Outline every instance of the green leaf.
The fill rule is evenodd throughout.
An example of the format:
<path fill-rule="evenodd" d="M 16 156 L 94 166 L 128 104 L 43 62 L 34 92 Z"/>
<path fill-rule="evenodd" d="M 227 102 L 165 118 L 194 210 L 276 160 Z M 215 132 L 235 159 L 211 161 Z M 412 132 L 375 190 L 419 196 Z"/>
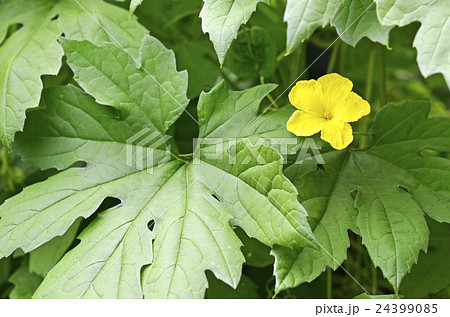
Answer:
<path fill-rule="evenodd" d="M 102 0 L 88 0 L 66 1 L 59 0 L 57 13 L 59 14 L 58 19 L 58 24 L 64 34 L 65 38 L 80 41 L 87 40 L 97 45 L 101 45 L 105 43 L 109 43 L 119 47 L 137 60 L 139 59 L 139 52 L 142 40 L 148 32 L 143 26 L 138 23 L 136 17 L 130 17 L 127 11 L 116 6 L 106 3 Z"/>
<path fill-rule="evenodd" d="M 299 193 L 299 200 L 308 212 L 308 220 L 315 236 L 321 246 L 320 251 L 308 248 L 293 251 L 286 248 L 276 247 L 272 252 L 275 257 L 276 290 L 279 291 L 294 287 L 305 282 L 310 282 L 316 278 L 329 266 L 335 269 L 346 259 L 347 249 L 350 245 L 347 230 L 357 231 L 355 223 L 357 212 L 353 205 L 348 188 L 348 180 L 341 176 L 347 160 L 348 156 L 346 151 L 334 151 L 323 155 L 326 163 L 326 175 L 321 170 L 317 171 L 315 161 L 306 161 L 301 165 L 295 164 L 286 169 L 286 174 L 296 187 Z"/>
<path fill-rule="evenodd" d="M 10 146 L 14 138 L 14 133 L 22 129 L 25 118 L 25 110 L 38 105 L 42 88 L 41 75 L 48 74 L 56 75 L 61 65 L 61 59 L 63 52 L 56 40 L 60 34 L 56 21 L 51 21 L 55 14 L 53 10 L 54 4 L 47 1 L 4 1 L 0 3 L 0 42 L 4 39 L 7 28 L 15 25 L 17 29 L 0 47 L 0 141 L 5 145 Z M 27 10 L 23 11 L 26 6 Z"/>
<path fill-rule="evenodd" d="M 131 0 L 130 5 L 130 9 L 129 9 L 131 16 L 134 13 L 137 8 L 143 1 L 144 0 Z"/>
<path fill-rule="evenodd" d="M 287 54 L 292 53 L 300 43 L 309 38 L 318 27 L 323 27 L 330 23 L 340 7 L 344 0 L 316 0 L 312 1 L 308 0 L 288 0 L 284 18 L 287 23 L 287 41 L 286 50 Z"/>
<path fill-rule="evenodd" d="M 35 273 L 40 276 L 44 277 L 53 266 L 63 257 L 67 250 L 71 245 L 76 237 L 78 229 L 81 223 L 82 222 L 78 220 L 70 227 L 64 235 L 54 238 L 40 247 L 36 249 L 30 253 L 29 268 L 30 273 Z"/>
<path fill-rule="evenodd" d="M 139 21 L 148 29 L 152 31 L 152 35 L 157 38 L 167 47 L 174 50 L 176 56 L 178 69 L 185 69 L 189 72 L 188 98 L 196 98 L 203 90 L 208 91 L 216 84 L 220 74 L 220 68 L 216 60 L 216 54 L 212 43 L 209 39 L 207 35 L 203 33 L 201 26 L 201 19 L 195 18 L 200 11 L 203 4 L 203 0 L 180 0 L 174 1 L 160 0 L 144 1 L 138 12 Z"/>
<path fill-rule="evenodd" d="M 417 33 L 413 44 L 417 49 L 417 61 L 422 74 L 426 77 L 436 73 L 442 73 L 449 87 L 450 87 L 450 52 L 446 46 L 450 41 L 450 25 L 449 21 L 450 13 L 450 7 L 447 0 L 421 0 L 417 1 L 409 0 L 380 0 L 376 1 L 378 17 L 382 24 L 403 26 L 418 20 L 422 25 Z"/>
<path fill-rule="evenodd" d="M 9 279 L 10 284 L 11 283 L 15 285 L 9 296 L 12 299 L 30 299 L 33 295 L 36 290 L 42 282 L 42 278 L 34 273 L 29 272 L 28 265 L 28 261 L 24 260 L 19 268 L 13 273 Z"/>
<path fill-rule="evenodd" d="M 428 250 L 427 254 L 421 254 L 417 265 L 413 267 L 410 273 L 405 278 L 400 286 L 400 290 L 402 294 L 409 298 L 423 298 L 431 294 L 437 293 L 446 287 L 450 284 L 450 275 L 447 268 L 450 258 L 450 247 L 448 240 L 450 233 L 450 225 L 445 223 L 439 223 L 431 220 L 427 222 L 430 229 L 430 237 Z"/>
<path fill-rule="evenodd" d="M 269 0 L 243 0 L 239 1 L 235 0 L 204 0 L 204 5 L 200 13 L 200 16 L 202 20 L 202 27 L 204 32 L 209 34 L 210 38 L 214 45 L 220 64 L 223 64 L 227 51 L 233 41 L 236 37 L 239 29 L 241 25 L 247 23 L 252 13 L 256 10 L 257 4 L 261 2 L 265 3 L 269 3 Z"/>
<path fill-rule="evenodd" d="M 375 265 L 379 267 L 396 292 L 403 278 L 417 261 L 420 250 L 426 250 L 428 243 L 428 230 L 423 213 L 439 221 L 450 222 L 447 210 L 450 199 L 450 160 L 440 157 L 427 157 L 421 155 L 421 151 L 428 149 L 444 152 L 450 152 L 450 120 L 445 118 L 426 118 L 431 106 L 423 102 L 410 102 L 399 106 L 388 105 L 378 112 L 372 127 L 373 137 L 371 147 L 362 151 L 334 151 L 323 154 L 325 171 L 310 165 L 292 165 L 286 172 L 298 189 L 299 199 L 309 212 L 309 221 L 315 236 L 322 247 L 320 251 L 305 249 L 294 251 L 279 247 L 274 248 L 277 283 L 277 289 L 282 290 L 314 279 L 328 266 L 335 268 L 345 259 L 349 242 L 346 231 L 351 230 L 360 235 Z"/>
<path fill-rule="evenodd" d="M 133 15 L 138 6 L 144 1 L 142 0 L 131 0 L 130 3 L 129 9 L 130 15 Z M 125 0 L 116 0 L 114 1 L 121 2 L 125 2 Z"/>
<path fill-rule="evenodd" d="M 49 273 L 36 293 L 35 297 L 156 298 L 202 298 L 207 287 L 205 271 L 210 270 L 221 280 L 235 288 L 238 284 L 244 259 L 240 249 L 241 243 L 229 224 L 241 227 L 249 237 L 255 237 L 270 246 L 277 244 L 289 247 L 314 246 L 314 240 L 306 220 L 306 212 L 298 202 L 295 188 L 282 173 L 282 158 L 274 149 L 261 145 L 248 145 L 240 139 L 230 143 L 229 138 L 254 138 L 281 130 L 288 117 L 258 118 L 259 102 L 274 86 L 257 87 L 241 92 L 230 92 L 223 83 L 200 97 L 199 106 L 200 138 L 217 136 L 215 146 L 224 145 L 223 156 L 211 157 L 213 146 L 203 148 L 199 142 L 194 161 L 186 162 L 168 153 L 163 134 L 180 115 L 187 103 L 185 95 L 187 82 L 185 74 L 176 71 L 173 53 L 164 48 L 157 40 L 148 36 L 144 39 L 140 55 L 142 68 L 138 68 L 126 53 L 112 45 L 97 47 L 88 42 L 62 41 L 69 62 L 79 83 L 101 103 L 116 108 L 120 113 L 114 116 L 109 107 L 97 104 L 91 97 L 72 86 L 48 89 L 44 93 L 43 110 L 30 113 L 24 132 L 18 136 L 16 149 L 29 161 L 43 168 L 56 167 L 64 171 L 43 182 L 32 185 L 0 207 L 0 254 L 5 257 L 17 248 L 29 251 L 65 232 L 76 219 L 91 216 L 106 197 L 117 197 L 122 203 L 101 213 L 80 235 L 81 243 L 67 254 Z M 137 160 L 130 163 L 126 155 L 130 149 Z M 256 124 L 247 128 L 248 123 L 243 117 L 255 119 Z M 68 168 L 77 161 L 84 161 L 88 165 Z M 145 165 L 139 166 L 138 150 Z M 145 138 L 154 133 L 160 137 Z M 102 67 L 107 60 L 109 67 Z"/>
<path fill-rule="evenodd" d="M 137 70 L 135 60 L 120 48 L 113 45 L 104 46 L 100 48 L 89 42 L 82 42 L 62 40 L 61 42 L 67 56 L 67 61 L 75 74 L 75 79 L 85 91 L 95 97 L 98 103 L 112 106 L 120 111 L 120 116 L 126 117 L 130 121 L 141 128 L 145 127 L 164 135 L 169 127 L 175 122 L 187 106 L 188 100 L 185 95 L 187 87 L 187 72 L 177 72 L 173 52 L 166 49 L 161 43 L 150 36 L 146 36 L 142 44 L 139 64 L 143 66 Z"/>
<path fill-rule="evenodd" d="M 378 20 L 376 13 L 376 7 L 373 0 L 345 0 L 331 21 L 331 25 L 335 27 L 340 38 L 347 43 L 354 46 L 364 37 L 367 37 L 373 41 L 378 42 L 384 45 L 388 45 L 389 33 L 393 26 L 382 26 Z"/>
<path fill-rule="evenodd" d="M 200 97 L 198 108 L 200 130 L 199 135 L 199 139 L 209 138 L 213 140 L 223 139 L 226 144 L 228 138 L 241 138 L 255 145 L 261 142 L 276 148 L 278 140 L 281 147 L 284 140 L 292 141 L 292 134 L 286 130 L 286 122 L 295 110 L 295 108 L 290 106 L 284 107 L 277 111 L 267 113 L 263 115 L 259 114 L 260 103 L 265 96 L 276 88 L 276 85 L 272 84 L 257 86 L 241 92 L 235 91 L 230 91 L 226 84 L 222 81 L 208 93 L 203 93 Z M 298 144 L 293 144 L 285 150 L 289 153 L 295 153 L 297 148 L 303 143 L 303 139 L 297 139 Z M 201 146 L 206 147 L 215 143 L 208 144 L 204 144 Z"/>
<path fill-rule="evenodd" d="M 0 44 L 4 39 L 9 25 L 16 29 L 4 42 L 0 47 L 0 141 L 5 145 L 10 147 L 16 132 L 21 131 L 24 123 L 26 110 L 38 106 L 42 88 L 41 75 L 56 75 L 61 65 L 61 59 L 63 52 L 57 41 L 62 32 L 68 38 L 82 40 L 87 39 L 99 45 L 105 42 L 111 42 L 124 48 L 132 55 L 137 57 L 138 49 L 146 30 L 133 19 L 129 19 L 126 11 L 99 0 L 57 1 L 47 0 L 21 0 L 13 1 L 1 0 L 0 5 Z"/>
<path fill-rule="evenodd" d="M 246 78 L 258 76 L 268 77 L 272 75 L 276 69 L 277 65 L 277 54 L 276 47 L 268 33 L 263 29 L 254 26 L 253 28 L 244 30 L 240 32 L 237 38 L 232 44 L 226 58 L 225 63 L 228 68 L 238 76 L 242 78 Z"/>

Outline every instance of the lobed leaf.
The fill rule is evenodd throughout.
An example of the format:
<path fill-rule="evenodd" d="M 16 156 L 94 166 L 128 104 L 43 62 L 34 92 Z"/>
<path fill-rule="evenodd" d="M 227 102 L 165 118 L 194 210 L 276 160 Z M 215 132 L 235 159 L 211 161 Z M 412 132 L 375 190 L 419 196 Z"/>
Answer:
<path fill-rule="evenodd" d="M 54 10 L 55 4 L 48 1 L 8 1 L 2 0 L 0 4 L 0 44 L 4 40 L 8 27 L 13 26 L 16 30 L 5 41 L 0 47 L 0 141 L 7 146 L 11 145 L 16 131 L 22 130 L 25 119 L 25 110 L 38 105 L 42 88 L 41 75 L 50 74 L 56 75 L 61 65 L 61 59 L 63 51 L 57 42 L 60 32 L 56 21 L 51 20 L 56 14 Z M 26 12 L 22 9 L 27 6 Z"/>
<path fill-rule="evenodd" d="M 209 33 L 210 38 L 214 45 L 220 64 L 223 64 L 227 51 L 233 41 L 236 37 L 239 29 L 241 25 L 247 23 L 251 15 L 256 9 L 257 4 L 261 2 L 265 3 L 269 3 L 269 0 L 243 0 L 239 1 L 235 0 L 204 0 L 204 5 L 200 13 L 200 17 L 202 18 L 202 28 L 205 33 Z"/>
<path fill-rule="evenodd" d="M 286 50 L 287 54 L 292 53 L 298 46 L 302 42 L 310 37 L 317 28 L 321 26 L 323 27 L 330 23 L 344 0 L 317 0 L 313 1 L 307 0 L 288 0 L 284 18 L 287 23 L 287 41 Z"/>
<path fill-rule="evenodd" d="M 413 267 L 411 271 L 402 282 L 400 288 L 401 294 L 408 298 L 424 298 L 431 294 L 435 294 L 447 287 L 450 283 L 450 277 L 446 269 L 450 256 L 450 246 L 448 243 L 448 238 L 450 234 L 450 225 L 446 223 L 438 223 L 429 219 L 427 222 L 430 229 L 430 237 L 428 251 L 426 254 L 421 254 L 417 265 Z"/>
<path fill-rule="evenodd" d="M 345 0 L 331 21 L 331 25 L 335 27 L 340 38 L 347 43 L 354 46 L 364 37 L 367 37 L 373 41 L 378 42 L 384 45 L 388 45 L 389 33 L 393 26 L 384 26 L 380 24 L 376 12 L 376 6 L 373 0 Z"/>
<path fill-rule="evenodd" d="M 185 162 L 170 153 L 163 134 L 180 115 L 187 103 L 186 94 L 187 79 L 184 73 L 176 72 L 174 56 L 155 39 L 148 36 L 143 39 L 139 65 L 124 51 L 112 45 L 96 46 L 88 42 L 63 40 L 62 44 L 78 83 L 100 103 L 73 86 L 53 88 L 45 91 L 43 109 L 30 114 L 24 132 L 18 135 L 16 149 L 27 160 L 44 168 L 56 167 L 63 171 L 43 182 L 32 185 L 0 207 L 0 254 L 5 257 L 19 247 L 27 252 L 65 232 L 77 219 L 90 217 L 106 197 L 120 198 L 120 204 L 101 213 L 80 235 L 81 243 L 68 253 L 49 273 L 35 294 L 37 298 L 63 297 L 68 298 L 202 298 L 207 286 L 205 271 L 210 270 L 221 280 L 233 287 L 238 285 L 244 258 L 240 250 L 241 243 L 229 223 L 239 226 L 251 237 L 255 237 L 270 246 L 277 244 L 289 247 L 316 246 L 306 219 L 306 212 L 298 202 L 296 189 L 282 173 L 282 157 L 273 149 L 261 144 L 245 144 L 244 136 L 253 139 L 272 130 L 280 131 L 287 117 L 257 117 L 259 102 L 274 86 L 263 86 L 241 92 L 230 92 L 223 83 L 199 99 L 199 116 L 201 136 L 214 136 L 213 126 L 234 127 L 222 137 L 235 138 L 236 142 L 224 142 L 224 155 L 215 158 L 210 156 L 212 147 L 196 150 L 194 161 Z M 248 129 L 248 121 L 238 120 L 240 115 L 255 119 L 257 123 Z M 78 161 L 86 162 L 85 166 L 71 166 Z M 223 105 L 221 111 L 213 111 L 218 103 Z M 222 111 L 230 115 L 221 118 Z M 240 102 L 233 102 L 238 95 Z M 102 66 L 108 61 L 109 68 Z M 111 111 L 110 105 L 119 112 Z"/>
<path fill-rule="evenodd" d="M 98 45 L 108 42 L 120 47 L 136 58 L 142 39 L 147 32 L 135 19 L 130 19 L 126 11 L 115 6 L 106 3 L 101 0 L 56 1 L 48 0 L 19 0 L 15 1 L 1 0 L 0 5 L 0 45 L 0 92 L 0 141 L 5 145 L 10 147 L 17 131 L 22 131 L 26 110 L 38 106 L 42 88 L 41 75 L 56 75 L 61 65 L 63 51 L 57 41 L 62 34 L 69 39 L 88 40 Z M 15 29 L 5 41 L 8 27 Z"/>
<path fill-rule="evenodd" d="M 436 73 L 442 73 L 449 87 L 450 87 L 450 52 L 447 47 L 450 40 L 450 7 L 447 0 L 422 0 L 418 1 L 406 0 L 379 0 L 377 3 L 377 14 L 382 24 L 403 26 L 418 20 L 422 25 L 416 35 L 413 45 L 417 48 L 417 61 L 422 74 L 426 77 Z"/>
<path fill-rule="evenodd" d="M 275 267 L 278 291 L 316 278 L 328 266 L 335 268 L 344 260 L 349 243 L 346 231 L 351 230 L 360 235 L 375 265 L 379 267 L 396 292 L 403 278 L 417 261 L 420 250 L 427 250 L 429 232 L 424 217 L 424 213 L 438 221 L 450 222 L 448 207 L 450 203 L 450 163 L 448 159 L 440 157 L 423 157 L 420 152 L 427 149 L 443 152 L 450 152 L 450 121 L 446 118 L 426 118 L 430 108 L 429 104 L 422 102 L 408 102 L 400 106 L 389 105 L 380 110 L 376 117 L 372 128 L 373 138 L 371 146 L 362 151 L 347 151 L 325 153 L 323 157 L 326 163 L 325 171 L 309 166 L 294 165 L 287 170 L 299 192 L 299 199 L 310 214 L 310 224 L 319 243 L 322 247 L 320 251 L 305 249 L 293 252 L 281 247 L 276 247 L 273 252 L 276 258 Z"/>

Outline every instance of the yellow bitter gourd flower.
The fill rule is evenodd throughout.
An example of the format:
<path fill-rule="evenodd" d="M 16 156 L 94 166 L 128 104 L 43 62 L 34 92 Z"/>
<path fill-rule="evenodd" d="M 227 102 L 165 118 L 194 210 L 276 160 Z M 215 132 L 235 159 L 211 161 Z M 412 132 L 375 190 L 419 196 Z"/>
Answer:
<path fill-rule="evenodd" d="M 353 136 L 352 129 L 349 122 L 354 122 L 370 113 L 370 104 L 352 91 L 353 83 L 348 79 L 334 73 L 320 77 L 318 80 L 305 80 L 299 81 L 291 91 L 289 95 L 290 102 L 299 110 L 295 111 L 287 123 L 287 130 L 298 136 L 310 136 L 321 131 L 321 138 L 325 141 L 331 144 L 332 147 L 338 150 L 346 148 L 353 140 Z"/>

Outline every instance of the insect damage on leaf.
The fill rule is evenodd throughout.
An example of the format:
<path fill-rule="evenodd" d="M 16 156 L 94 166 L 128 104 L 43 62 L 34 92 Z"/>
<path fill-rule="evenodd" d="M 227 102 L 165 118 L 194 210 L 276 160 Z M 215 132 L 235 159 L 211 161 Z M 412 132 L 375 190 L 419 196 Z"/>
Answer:
<path fill-rule="evenodd" d="M 325 171 L 313 169 L 307 166 L 293 165 L 285 171 L 299 191 L 299 200 L 307 209 L 310 215 L 310 224 L 319 243 L 323 248 L 319 250 L 306 249 L 294 251 L 278 246 L 274 250 L 278 290 L 286 289 L 314 279 L 328 266 L 336 268 L 346 259 L 346 253 L 349 243 L 347 231 L 351 230 L 360 235 L 374 264 L 379 267 L 396 292 L 403 278 L 417 261 L 420 250 L 427 251 L 429 230 L 425 221 L 425 214 L 440 222 L 450 222 L 450 215 L 447 211 L 450 203 L 448 192 L 450 188 L 450 179 L 447 174 L 450 169 L 450 160 L 442 157 L 424 157 L 419 154 L 423 148 L 450 153 L 450 120 L 446 118 L 427 118 L 431 106 L 425 102 L 407 102 L 399 106 L 387 105 L 377 113 L 371 130 L 373 137 L 370 148 L 359 151 L 333 151 L 323 154 L 323 159 L 327 162 Z M 351 196 L 356 190 L 356 197 Z"/>
<path fill-rule="evenodd" d="M 45 168 L 56 167 L 63 171 L 44 182 L 32 185 L 0 207 L 0 253 L 5 257 L 18 247 L 28 252 L 56 236 L 63 234 L 76 219 L 92 215 L 107 196 L 121 199 L 120 204 L 101 213 L 80 235 L 81 243 L 68 253 L 50 272 L 35 294 L 37 298 L 65 297 L 70 298 L 98 297 L 103 298 L 202 298 L 207 286 L 204 270 L 211 270 L 219 279 L 236 288 L 244 259 L 240 249 L 241 243 L 229 223 L 242 228 L 249 235 L 270 246 L 277 244 L 289 247 L 316 247 L 303 207 L 297 202 L 297 190 L 282 173 L 282 157 L 273 149 L 264 145 L 252 145 L 244 141 L 269 131 L 283 131 L 283 121 L 277 116 L 263 117 L 268 125 L 246 128 L 249 122 L 235 119 L 241 116 L 257 119 L 259 103 L 274 86 L 263 86 L 241 92 L 232 92 L 222 83 L 210 92 L 201 96 L 198 107 L 201 136 L 208 136 L 226 126 L 235 125 L 228 136 L 237 138 L 235 143 L 226 143 L 223 155 L 215 158 L 199 144 L 196 153 L 199 161 L 186 161 L 170 154 L 168 144 L 152 134 L 164 135 L 186 108 L 187 73 L 176 71 L 174 55 L 153 38 L 148 36 L 143 39 L 139 69 L 132 57 L 114 45 L 96 46 L 86 41 L 61 40 L 69 63 L 79 84 L 89 95 L 72 86 L 51 88 L 43 93 L 43 109 L 30 114 L 24 132 L 18 135 L 15 149 L 28 161 Z M 229 121 L 211 110 L 223 99 L 222 110 L 230 115 Z M 119 120 L 103 105 L 112 106 L 120 112 Z M 77 161 L 86 161 L 87 166 L 67 168 Z M 153 231 L 148 229 L 148 223 L 154 221 Z M 212 138 L 219 143 L 229 139 Z"/>

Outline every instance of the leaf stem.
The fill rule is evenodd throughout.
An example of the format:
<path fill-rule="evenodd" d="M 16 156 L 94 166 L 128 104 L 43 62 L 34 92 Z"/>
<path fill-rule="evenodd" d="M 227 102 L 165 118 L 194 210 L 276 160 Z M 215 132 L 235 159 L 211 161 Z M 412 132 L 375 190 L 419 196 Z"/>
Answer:
<path fill-rule="evenodd" d="M 271 102 L 271 106 L 272 105 L 277 109 L 279 109 L 279 106 L 271 95 L 270 92 L 267 96 L 268 100 Z M 264 85 L 265 84 L 265 80 L 263 76 L 260 76 L 260 81 L 261 85 Z"/>
<path fill-rule="evenodd" d="M 219 66 L 219 70 L 223 78 L 229 87 L 233 90 L 238 90 L 238 89 L 226 72 L 224 71 L 222 67 Z"/>
<path fill-rule="evenodd" d="M 176 156 L 181 157 L 192 157 L 193 155 L 193 153 L 188 153 L 186 154 L 179 154 Z"/>
<path fill-rule="evenodd" d="M 183 12 L 183 13 L 176 16 L 165 24 L 163 27 L 164 31 L 165 30 L 172 26 L 182 19 L 188 16 L 193 15 L 197 15 L 199 11 L 199 9 L 194 9 Z"/>
<path fill-rule="evenodd" d="M 167 152 L 174 158 L 177 160 L 185 162 L 187 161 L 179 157 L 180 156 L 182 155 L 176 156 L 178 155 L 176 155 L 170 151 L 165 151 Z"/>
<path fill-rule="evenodd" d="M 277 57 L 277 62 L 279 62 L 286 57 L 286 51 L 284 51 L 280 53 Z"/>
<path fill-rule="evenodd" d="M 326 288 L 327 295 L 327 299 L 332 299 L 332 269 L 329 267 L 327 267 L 327 290 Z"/>

